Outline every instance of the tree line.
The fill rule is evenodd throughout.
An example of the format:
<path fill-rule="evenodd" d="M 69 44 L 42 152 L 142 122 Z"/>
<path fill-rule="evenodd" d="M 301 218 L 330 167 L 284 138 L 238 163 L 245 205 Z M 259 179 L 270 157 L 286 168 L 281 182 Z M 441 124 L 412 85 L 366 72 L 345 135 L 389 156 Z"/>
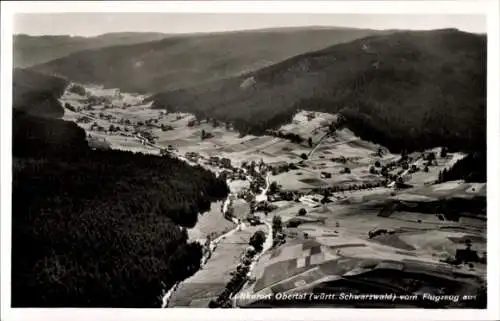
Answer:
<path fill-rule="evenodd" d="M 487 182 L 487 168 L 486 151 L 482 152 L 475 152 L 468 154 L 465 158 L 458 160 L 450 169 L 445 169 L 439 173 L 439 176 L 437 182 L 438 183 L 455 180 L 464 180 L 467 182 Z"/>

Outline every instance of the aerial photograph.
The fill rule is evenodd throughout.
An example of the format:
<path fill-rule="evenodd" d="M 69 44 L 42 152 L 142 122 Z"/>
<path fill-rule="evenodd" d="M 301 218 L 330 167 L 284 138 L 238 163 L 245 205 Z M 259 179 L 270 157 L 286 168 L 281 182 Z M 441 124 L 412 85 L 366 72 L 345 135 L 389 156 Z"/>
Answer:
<path fill-rule="evenodd" d="M 487 309 L 486 129 L 487 19 L 484 15 L 285 13 L 257 14 L 67 12 L 63 13 L 19 13 L 14 16 L 12 87 L 12 164 L 11 307 L 16 308 L 368 308 Z"/>

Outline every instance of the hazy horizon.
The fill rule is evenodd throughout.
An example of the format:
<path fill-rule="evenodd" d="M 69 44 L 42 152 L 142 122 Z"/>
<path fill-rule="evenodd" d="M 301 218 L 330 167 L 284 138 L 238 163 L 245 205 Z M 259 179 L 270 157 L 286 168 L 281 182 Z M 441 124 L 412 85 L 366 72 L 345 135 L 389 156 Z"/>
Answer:
<path fill-rule="evenodd" d="M 91 37 L 110 33 L 147 32 L 173 34 L 214 33 L 266 29 L 289 28 L 353 28 L 382 30 L 387 29 L 410 30 L 428 30 L 448 28 L 455 28 L 466 32 L 481 33 L 486 33 L 486 17 L 482 15 L 467 15 L 417 14 L 413 15 L 401 14 L 266 14 L 221 14 L 197 13 L 193 14 L 175 13 L 65 13 L 33 14 L 17 14 L 14 18 L 14 34 L 21 34 L 33 36 L 74 36 Z"/>

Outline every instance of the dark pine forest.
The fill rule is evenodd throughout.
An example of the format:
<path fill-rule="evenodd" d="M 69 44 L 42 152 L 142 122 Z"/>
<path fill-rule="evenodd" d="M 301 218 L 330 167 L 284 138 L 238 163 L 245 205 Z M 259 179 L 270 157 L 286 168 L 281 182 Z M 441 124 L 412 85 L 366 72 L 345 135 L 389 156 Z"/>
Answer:
<path fill-rule="evenodd" d="M 211 202 L 227 197 L 228 188 L 224 181 L 217 179 L 214 174 L 199 167 L 192 167 L 176 159 L 121 151 L 93 151 L 88 148 L 84 131 L 72 123 L 56 119 L 40 118 L 15 109 L 13 120 L 12 269 L 12 306 L 17 307 L 157 307 L 161 305 L 161 293 L 176 282 L 193 274 L 199 268 L 202 247 L 197 243 L 189 243 L 186 229 L 196 224 L 199 213 L 209 210 Z"/>

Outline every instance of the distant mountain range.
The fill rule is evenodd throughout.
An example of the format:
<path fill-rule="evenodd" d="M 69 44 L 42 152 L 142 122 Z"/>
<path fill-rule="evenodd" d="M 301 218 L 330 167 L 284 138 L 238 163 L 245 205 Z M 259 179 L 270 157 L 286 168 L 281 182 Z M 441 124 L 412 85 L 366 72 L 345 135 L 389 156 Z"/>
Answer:
<path fill-rule="evenodd" d="M 75 81 L 85 83 L 97 83 L 110 87 L 116 87 L 126 91 L 152 93 L 195 86 L 204 83 L 234 76 L 268 66 L 299 54 L 321 49 L 334 44 L 346 42 L 370 35 L 385 33 L 381 31 L 345 28 L 282 28 L 274 29 L 239 31 L 220 33 L 177 35 L 164 35 L 165 39 L 134 44 L 110 45 L 112 41 L 99 38 L 87 40 L 94 44 L 99 43 L 103 48 L 74 52 L 57 59 L 29 68 L 34 71 L 64 76 Z M 161 35 L 142 36 L 138 34 L 133 36 L 118 38 L 138 41 L 150 37 L 161 37 Z M 110 38 L 117 43 L 117 37 Z"/>
<path fill-rule="evenodd" d="M 13 61 L 14 67 L 24 68 L 43 63 L 66 56 L 73 53 L 80 51 L 119 45 L 127 45 L 158 40 L 168 37 L 168 34 L 156 33 L 139 33 L 127 32 L 125 33 L 109 33 L 94 37 L 50 36 L 32 36 L 21 34 L 14 36 L 13 42 L 14 46 Z"/>

